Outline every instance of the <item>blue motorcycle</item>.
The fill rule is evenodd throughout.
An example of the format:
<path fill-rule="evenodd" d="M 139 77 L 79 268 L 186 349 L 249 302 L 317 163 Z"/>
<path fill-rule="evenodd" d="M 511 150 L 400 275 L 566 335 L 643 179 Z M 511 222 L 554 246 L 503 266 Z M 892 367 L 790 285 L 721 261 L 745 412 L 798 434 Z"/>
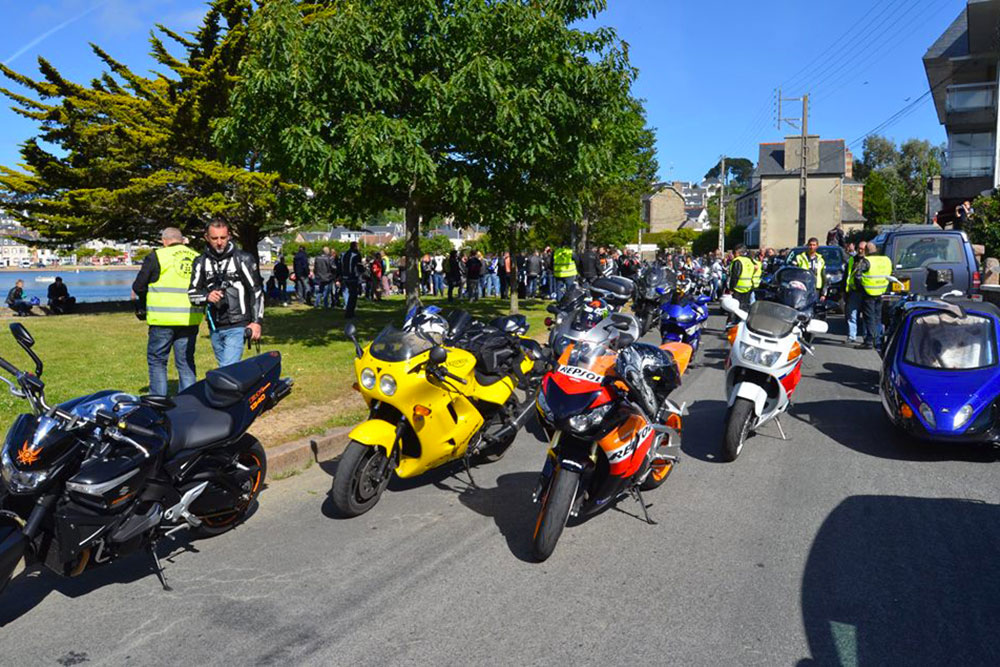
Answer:
<path fill-rule="evenodd" d="M 683 297 L 672 303 L 668 303 L 661 306 L 660 331 L 663 343 L 672 342 L 684 342 L 692 347 L 692 357 L 697 353 L 700 342 L 702 325 L 708 318 L 708 304 L 711 298 L 707 295 L 699 295 L 693 298 Z"/>
<path fill-rule="evenodd" d="M 909 435 L 920 439 L 943 442 L 975 442 L 1000 443 L 1000 427 L 996 422 L 995 405 L 1000 393 L 1000 365 L 998 361 L 1000 310 L 993 304 L 962 299 L 917 298 L 912 296 L 899 301 L 888 310 L 890 331 L 882 351 L 883 359 L 879 389 L 882 405 L 890 421 Z"/>

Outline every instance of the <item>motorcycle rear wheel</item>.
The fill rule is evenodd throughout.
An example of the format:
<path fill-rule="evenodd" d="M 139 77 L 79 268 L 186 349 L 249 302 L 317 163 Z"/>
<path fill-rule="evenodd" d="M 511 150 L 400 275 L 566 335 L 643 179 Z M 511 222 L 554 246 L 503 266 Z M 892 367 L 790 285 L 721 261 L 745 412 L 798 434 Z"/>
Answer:
<path fill-rule="evenodd" d="M 541 500 L 533 538 L 533 555 L 537 561 L 543 562 L 552 554 L 567 522 L 579 485 L 580 473 L 556 467 L 547 489 Z"/>
<path fill-rule="evenodd" d="M 753 403 L 745 398 L 737 398 L 727 414 L 723 447 L 723 460 L 730 462 L 735 461 L 741 452 L 746 440 L 750 435 L 755 415 Z"/>
<path fill-rule="evenodd" d="M 386 464 L 384 451 L 380 447 L 365 445 L 352 440 L 340 458 L 332 486 L 331 499 L 339 515 L 346 518 L 358 516 L 369 510 L 376 504 L 391 478 L 393 473 L 392 465 Z M 380 478 L 377 471 L 385 464 L 385 472 Z"/>
<path fill-rule="evenodd" d="M 249 468 L 257 468 L 256 473 L 251 477 L 249 495 L 245 500 L 240 500 L 232 510 L 211 516 L 199 516 L 203 524 L 191 530 L 196 537 L 209 537 L 221 534 L 237 525 L 244 519 L 256 500 L 264 485 L 267 469 L 267 461 L 265 451 L 259 441 L 255 441 L 252 445 L 238 457 L 238 462 Z"/>

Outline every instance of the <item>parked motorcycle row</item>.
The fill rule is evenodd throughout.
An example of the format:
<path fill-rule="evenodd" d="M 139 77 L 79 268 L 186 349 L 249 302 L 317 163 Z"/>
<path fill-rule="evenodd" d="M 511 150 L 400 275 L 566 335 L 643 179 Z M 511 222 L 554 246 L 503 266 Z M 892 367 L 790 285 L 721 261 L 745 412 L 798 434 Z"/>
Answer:
<path fill-rule="evenodd" d="M 339 515 L 353 518 L 373 508 L 393 477 L 413 478 L 446 465 L 462 465 L 474 487 L 473 467 L 500 459 L 534 415 L 548 448 L 532 496 L 538 512 L 531 537 L 536 560 L 548 559 L 571 518 L 583 519 L 626 498 L 633 498 L 651 524 L 643 494 L 662 485 L 677 464 L 685 407 L 669 399 L 697 353 L 712 291 L 704 277 L 647 266 L 636 281 L 614 276 L 571 289 L 549 308 L 547 344 L 529 338 L 527 320 L 518 314 L 480 323 L 463 310 L 445 314 L 433 306 L 411 309 L 400 327 L 388 325 L 369 342 L 360 342 L 353 324 L 344 331 L 355 347 L 356 388 L 369 410 L 369 417 L 351 431 L 329 494 Z M 138 551 L 146 551 L 163 587 L 168 587 L 155 552 L 158 542 L 182 531 L 204 537 L 224 532 L 247 518 L 265 481 L 267 466 L 264 448 L 248 431 L 258 416 L 271 409 L 292 391 L 293 379 L 281 376 L 281 355 L 272 351 L 208 373 L 204 379 L 172 398 L 104 390 L 54 406 L 45 400 L 44 365 L 26 328 L 15 322 L 11 334 L 35 366 L 26 372 L 0 357 L 1 381 L 31 408 L 11 425 L 0 453 L 0 592 L 23 558 L 70 577 Z M 879 392 L 888 419 L 908 435 L 938 441 L 1000 441 L 995 412 L 1000 388 L 1000 309 L 953 294 L 935 298 L 892 294 L 885 296 L 885 340 Z M 801 365 L 815 334 L 827 332 L 811 272 L 784 265 L 746 310 L 729 295 L 719 301 L 729 316 L 725 387 L 727 404 L 721 457 L 733 462 L 751 434 L 773 420 L 784 439 L 780 420 L 801 381 Z M 660 345 L 639 341 L 658 328 Z"/>

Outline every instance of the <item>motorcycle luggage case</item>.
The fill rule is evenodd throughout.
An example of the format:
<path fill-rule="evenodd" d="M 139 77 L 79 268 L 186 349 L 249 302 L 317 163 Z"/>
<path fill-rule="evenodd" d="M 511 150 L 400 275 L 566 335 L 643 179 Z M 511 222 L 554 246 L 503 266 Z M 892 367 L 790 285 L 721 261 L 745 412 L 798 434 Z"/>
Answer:
<path fill-rule="evenodd" d="M 619 307 L 625 304 L 632 295 L 634 290 L 634 284 L 631 280 L 615 276 L 610 277 L 602 277 L 593 281 L 590 286 L 592 293 L 606 300 L 610 305 Z"/>

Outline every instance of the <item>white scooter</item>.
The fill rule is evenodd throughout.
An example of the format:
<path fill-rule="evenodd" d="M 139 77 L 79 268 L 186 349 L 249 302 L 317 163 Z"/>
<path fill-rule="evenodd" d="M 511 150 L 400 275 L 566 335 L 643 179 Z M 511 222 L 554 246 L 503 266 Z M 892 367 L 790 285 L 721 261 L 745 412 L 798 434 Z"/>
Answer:
<path fill-rule="evenodd" d="M 742 310 L 738 301 L 729 294 L 721 298 L 721 307 L 739 319 L 726 365 L 726 389 L 728 402 L 723 451 L 725 460 L 734 461 L 740 454 L 748 436 L 769 420 L 774 419 L 784 440 L 785 436 L 778 418 L 786 409 L 801 377 L 801 367 L 803 352 L 812 354 L 812 350 L 804 339 L 806 333 L 825 333 L 829 328 L 825 321 L 813 319 L 788 306 L 770 301 L 757 301 L 750 307 L 749 312 Z"/>

